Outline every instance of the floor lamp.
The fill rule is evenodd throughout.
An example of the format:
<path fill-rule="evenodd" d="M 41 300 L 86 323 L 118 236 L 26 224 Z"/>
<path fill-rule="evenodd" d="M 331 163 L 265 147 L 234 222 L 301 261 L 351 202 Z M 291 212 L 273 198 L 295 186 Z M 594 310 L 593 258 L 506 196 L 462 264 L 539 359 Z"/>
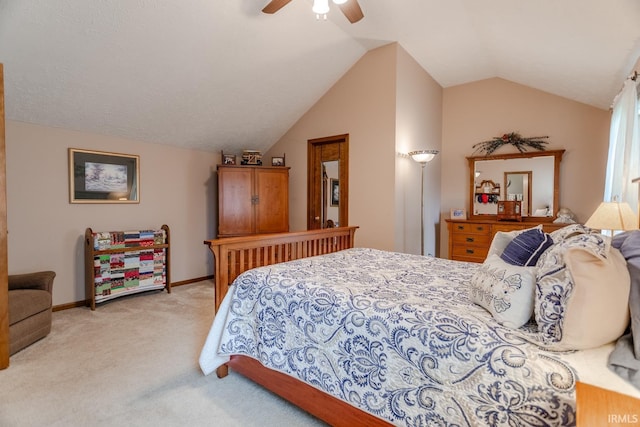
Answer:
<path fill-rule="evenodd" d="M 439 151 L 437 150 L 416 150 L 408 153 L 410 157 L 421 165 L 421 255 L 424 255 L 424 170 L 426 163 L 432 160 Z"/>

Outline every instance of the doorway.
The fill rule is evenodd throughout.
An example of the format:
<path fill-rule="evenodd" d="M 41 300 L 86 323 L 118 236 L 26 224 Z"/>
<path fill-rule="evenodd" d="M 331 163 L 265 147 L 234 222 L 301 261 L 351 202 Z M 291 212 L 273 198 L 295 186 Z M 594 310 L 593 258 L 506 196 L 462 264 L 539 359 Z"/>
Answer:
<path fill-rule="evenodd" d="M 308 140 L 308 202 L 307 229 L 314 229 L 329 228 L 348 225 L 348 134 Z"/>

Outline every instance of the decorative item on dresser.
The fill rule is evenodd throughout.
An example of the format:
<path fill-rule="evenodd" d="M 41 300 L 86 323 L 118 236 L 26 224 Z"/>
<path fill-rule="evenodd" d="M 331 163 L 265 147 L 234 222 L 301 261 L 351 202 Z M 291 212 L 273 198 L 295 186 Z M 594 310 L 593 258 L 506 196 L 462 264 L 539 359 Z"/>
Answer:
<path fill-rule="evenodd" d="M 492 240 L 495 234 L 499 231 L 507 232 L 517 230 L 522 230 L 533 227 L 539 224 L 528 222 L 509 222 L 494 220 L 463 220 L 447 219 L 449 235 L 449 243 L 448 258 L 452 260 L 476 262 L 481 263 L 485 260 Z M 550 232 L 564 227 L 567 224 L 542 223 L 543 231 Z"/>
<path fill-rule="evenodd" d="M 228 237 L 267 233 L 289 232 L 288 182 L 289 176 L 289 168 L 280 166 L 241 166 L 219 165 L 217 169 L 218 177 L 218 237 Z"/>
<path fill-rule="evenodd" d="M 515 221 L 522 221 L 522 209 L 520 201 L 510 201 L 498 201 L 497 212 L 497 220 L 502 221 L 506 220 Z"/>
<path fill-rule="evenodd" d="M 170 273 L 170 237 L 168 225 L 163 225 L 160 229 L 151 230 L 93 232 L 91 228 L 87 228 L 85 234 L 85 279 L 87 303 L 94 311 L 97 303 L 105 302 L 118 297 L 146 291 L 166 289 L 169 294 L 171 292 Z"/>

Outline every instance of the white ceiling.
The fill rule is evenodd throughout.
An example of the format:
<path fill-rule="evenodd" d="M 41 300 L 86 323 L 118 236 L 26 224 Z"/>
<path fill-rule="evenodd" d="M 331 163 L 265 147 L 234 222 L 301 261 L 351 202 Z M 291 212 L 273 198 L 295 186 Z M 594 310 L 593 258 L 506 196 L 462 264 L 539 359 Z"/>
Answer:
<path fill-rule="evenodd" d="M 311 10 L 311 0 L 294 0 L 273 16 L 260 13 L 269 0 L 0 0 L 0 59 L 5 69 L 5 106 L 7 119 L 211 151 L 247 148 L 267 150 L 369 49 L 394 41 L 399 42 L 441 86 L 446 87 L 496 76 L 601 108 L 607 109 L 640 55 L 640 0 L 358 0 L 366 17 L 353 25 L 333 6 L 327 21 L 317 21 Z"/>

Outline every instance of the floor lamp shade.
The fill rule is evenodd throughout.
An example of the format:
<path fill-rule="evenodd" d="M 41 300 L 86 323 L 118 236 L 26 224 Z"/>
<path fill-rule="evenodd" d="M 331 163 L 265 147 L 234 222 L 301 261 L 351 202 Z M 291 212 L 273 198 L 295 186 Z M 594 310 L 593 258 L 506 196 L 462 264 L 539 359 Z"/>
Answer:
<path fill-rule="evenodd" d="M 439 151 L 437 150 L 416 150 L 408 153 L 411 158 L 415 161 L 424 165 L 428 162 L 432 160 Z"/>

